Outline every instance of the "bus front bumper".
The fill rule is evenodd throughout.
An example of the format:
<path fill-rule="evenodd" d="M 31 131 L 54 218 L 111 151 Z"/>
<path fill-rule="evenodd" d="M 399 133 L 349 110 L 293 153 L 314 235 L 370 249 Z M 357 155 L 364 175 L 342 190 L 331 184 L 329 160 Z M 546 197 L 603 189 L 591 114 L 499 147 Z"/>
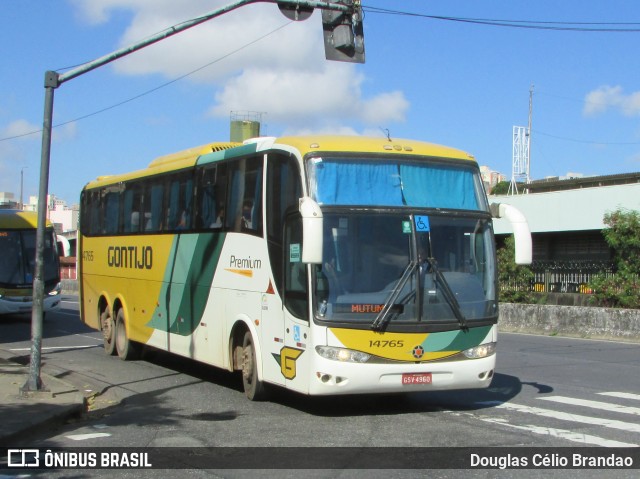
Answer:
<path fill-rule="evenodd" d="M 0 315 L 7 314 L 23 314 L 32 312 L 33 304 L 32 297 L 0 296 Z M 43 301 L 43 312 L 46 313 L 58 307 L 59 307 L 61 299 L 60 289 L 59 286 L 49 294 L 45 294 Z"/>
<path fill-rule="evenodd" d="M 391 364 L 341 363 L 316 356 L 309 387 L 309 393 L 313 395 L 322 395 L 368 393 L 386 393 L 488 388 L 494 375 L 496 360 L 496 354 L 484 358 L 469 360 L 446 362 L 405 363 Z"/>

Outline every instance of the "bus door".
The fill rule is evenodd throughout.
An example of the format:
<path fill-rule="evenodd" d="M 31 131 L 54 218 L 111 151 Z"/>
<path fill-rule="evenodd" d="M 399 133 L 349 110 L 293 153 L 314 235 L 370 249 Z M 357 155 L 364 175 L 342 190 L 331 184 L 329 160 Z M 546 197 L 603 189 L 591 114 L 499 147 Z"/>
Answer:
<path fill-rule="evenodd" d="M 286 387 L 304 393 L 308 392 L 310 359 L 311 355 L 308 350 L 311 345 L 309 322 L 309 265 L 302 263 L 302 220 L 299 214 L 288 216 L 285 228 L 284 255 L 284 302 L 283 306 L 284 326 L 284 343 L 280 351 L 280 371 L 286 382 Z"/>
<path fill-rule="evenodd" d="M 281 351 L 284 345 L 284 331 L 283 308 L 282 300 L 280 296 L 274 289 L 270 283 L 268 291 L 262 293 L 261 302 L 261 314 L 260 329 L 263 361 L 262 362 L 262 374 L 263 380 L 283 386 L 285 385 L 285 378 L 281 371 L 280 363 Z"/>

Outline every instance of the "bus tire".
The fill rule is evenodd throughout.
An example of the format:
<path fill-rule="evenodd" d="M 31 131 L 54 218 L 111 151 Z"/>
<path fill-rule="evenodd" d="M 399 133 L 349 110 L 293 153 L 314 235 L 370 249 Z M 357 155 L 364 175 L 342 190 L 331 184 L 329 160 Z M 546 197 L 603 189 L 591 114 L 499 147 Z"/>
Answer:
<path fill-rule="evenodd" d="M 115 323 L 115 344 L 117 353 L 120 359 L 125 360 L 130 360 L 137 359 L 139 355 L 139 345 L 127 337 L 124 311 L 121 307 L 118 311 Z"/>
<path fill-rule="evenodd" d="M 103 342 L 105 353 L 108 355 L 115 355 L 116 351 L 115 342 L 115 324 L 107 308 L 100 314 L 100 320 L 103 337 Z"/>
<path fill-rule="evenodd" d="M 265 384 L 258 378 L 257 367 L 256 354 L 252 336 L 250 331 L 246 331 L 243 340 L 242 367 L 242 377 L 244 392 L 248 399 L 254 401 L 260 401 L 266 399 L 266 391 Z"/>

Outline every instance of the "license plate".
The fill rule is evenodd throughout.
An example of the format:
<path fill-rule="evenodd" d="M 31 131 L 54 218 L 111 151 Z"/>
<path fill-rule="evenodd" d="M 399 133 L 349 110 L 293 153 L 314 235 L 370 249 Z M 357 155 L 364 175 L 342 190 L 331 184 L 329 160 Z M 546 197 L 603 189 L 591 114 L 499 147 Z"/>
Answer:
<path fill-rule="evenodd" d="M 423 384 L 432 384 L 432 373 L 403 373 L 402 376 L 402 385 Z"/>

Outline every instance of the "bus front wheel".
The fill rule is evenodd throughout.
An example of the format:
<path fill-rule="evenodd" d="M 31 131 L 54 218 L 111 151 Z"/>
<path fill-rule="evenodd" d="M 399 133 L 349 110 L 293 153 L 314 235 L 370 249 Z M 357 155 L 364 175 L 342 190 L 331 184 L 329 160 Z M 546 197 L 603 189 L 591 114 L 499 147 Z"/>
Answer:
<path fill-rule="evenodd" d="M 139 349 L 139 345 L 133 341 L 129 339 L 126 330 L 124 310 L 121 307 L 118 311 L 115 323 L 115 344 L 117 353 L 120 359 L 125 360 L 132 360 L 138 358 Z"/>
<path fill-rule="evenodd" d="M 115 324 L 107 308 L 100 314 L 100 319 L 103 338 L 104 349 L 107 355 L 113 355 L 116 353 L 115 342 Z"/>
<path fill-rule="evenodd" d="M 244 336 L 243 343 L 242 366 L 242 374 L 243 386 L 245 394 L 249 400 L 258 401 L 262 400 L 266 398 L 266 391 L 264 383 L 258 379 L 256 354 L 251 332 L 247 331 Z"/>

